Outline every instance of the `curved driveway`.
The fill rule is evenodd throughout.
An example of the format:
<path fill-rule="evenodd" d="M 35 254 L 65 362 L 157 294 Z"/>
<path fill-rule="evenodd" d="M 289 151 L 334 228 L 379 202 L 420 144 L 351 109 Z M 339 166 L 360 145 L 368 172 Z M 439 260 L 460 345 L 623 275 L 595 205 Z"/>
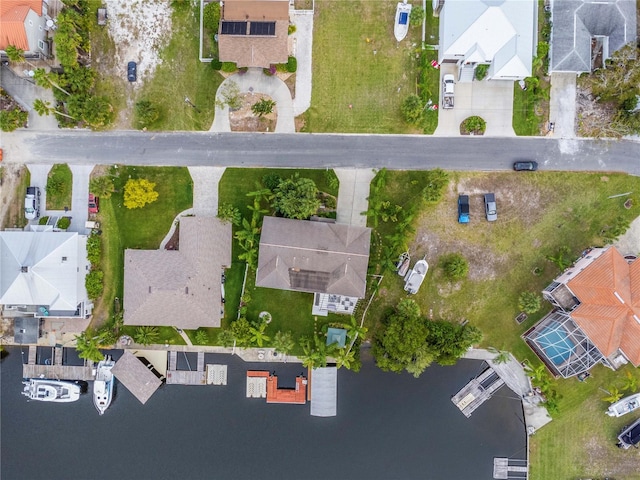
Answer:
<path fill-rule="evenodd" d="M 422 169 L 439 167 L 451 170 L 508 170 L 515 159 L 533 159 L 539 162 L 542 169 L 554 170 L 601 171 L 623 171 L 640 176 L 640 144 L 625 140 L 617 141 L 541 138 L 483 138 L 479 137 L 441 138 L 424 136 L 303 134 L 214 134 L 207 132 L 146 133 L 133 131 L 107 132 L 60 131 L 54 133 L 18 131 L 2 136 L 5 162 L 29 163 L 112 164 L 199 166 L 248 166 L 314 168 L 350 167 L 357 168 Z"/>

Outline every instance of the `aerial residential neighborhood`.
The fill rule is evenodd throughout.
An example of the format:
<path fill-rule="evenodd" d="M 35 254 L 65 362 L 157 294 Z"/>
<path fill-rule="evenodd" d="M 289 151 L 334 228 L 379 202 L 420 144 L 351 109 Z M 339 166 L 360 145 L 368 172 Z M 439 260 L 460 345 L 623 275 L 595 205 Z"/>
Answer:
<path fill-rule="evenodd" d="M 0 299 L 0 476 L 4 479 L 162 478 L 517 479 L 543 480 L 640 479 L 640 123 L 639 4 L 633 0 L 1 0 L 0 5 Z"/>

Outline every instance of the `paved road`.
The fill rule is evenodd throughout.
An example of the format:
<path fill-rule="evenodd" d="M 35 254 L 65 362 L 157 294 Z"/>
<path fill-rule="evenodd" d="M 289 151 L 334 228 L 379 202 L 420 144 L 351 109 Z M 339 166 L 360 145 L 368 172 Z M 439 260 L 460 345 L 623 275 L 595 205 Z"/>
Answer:
<path fill-rule="evenodd" d="M 543 169 L 562 170 L 625 171 L 640 176 L 640 144 L 629 141 L 608 141 L 544 138 L 513 138 L 479 137 L 441 138 L 421 136 L 304 134 L 243 134 L 237 133 L 219 134 L 204 132 L 151 133 L 129 131 L 100 133 L 79 131 L 39 132 L 20 131 L 2 136 L 5 162 L 33 163 L 108 164 L 202 166 L 247 166 L 321 168 L 345 167 L 358 168 L 425 169 L 440 167 L 452 170 L 496 170 L 509 169 L 514 159 L 536 159 Z"/>

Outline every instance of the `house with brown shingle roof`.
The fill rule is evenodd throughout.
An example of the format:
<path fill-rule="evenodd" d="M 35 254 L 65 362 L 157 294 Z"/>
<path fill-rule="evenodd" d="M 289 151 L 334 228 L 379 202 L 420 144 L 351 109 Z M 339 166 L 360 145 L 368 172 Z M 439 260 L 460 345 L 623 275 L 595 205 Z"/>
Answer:
<path fill-rule="evenodd" d="M 297 220 L 275 217 L 264 217 L 259 247 L 258 269 L 256 275 L 256 286 L 286 290 L 314 293 L 314 314 L 325 315 L 329 312 L 351 314 L 358 299 L 365 296 L 371 232 L 370 228 L 316 221 Z"/>
<path fill-rule="evenodd" d="M 46 42 L 46 4 L 41 0 L 1 0 L 0 5 L 0 51 L 5 51 L 8 46 L 12 45 L 28 54 L 47 53 L 48 46 Z"/>
<path fill-rule="evenodd" d="M 289 0 L 224 0 L 221 4 L 221 18 L 218 36 L 219 58 L 220 62 L 235 62 L 238 67 L 255 67 L 268 68 L 271 64 L 286 63 L 288 56 Z"/>
<path fill-rule="evenodd" d="M 565 378 L 583 373 L 599 362 L 614 369 L 630 361 L 636 367 L 640 366 L 640 261 L 622 256 L 615 247 L 590 249 L 571 267 L 554 280 L 543 292 L 544 297 L 556 308 L 524 335 L 525 340 L 554 374 L 561 375 Z"/>
<path fill-rule="evenodd" d="M 223 315 L 223 297 L 222 274 L 231 264 L 232 226 L 216 218 L 198 217 L 183 217 L 179 223 L 179 250 L 125 250 L 124 275 L 124 325 L 174 326 L 179 328 L 194 329 L 201 327 L 219 327 Z"/>

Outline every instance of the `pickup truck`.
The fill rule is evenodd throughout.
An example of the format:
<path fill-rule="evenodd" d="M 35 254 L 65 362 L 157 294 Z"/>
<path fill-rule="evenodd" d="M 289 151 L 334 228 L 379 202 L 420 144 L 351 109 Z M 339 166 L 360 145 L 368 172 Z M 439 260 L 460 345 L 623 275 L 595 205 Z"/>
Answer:
<path fill-rule="evenodd" d="M 444 109 L 452 109 L 454 106 L 454 92 L 455 86 L 454 75 L 450 74 L 445 74 L 443 78 L 443 97 L 442 101 Z"/>
<path fill-rule="evenodd" d="M 484 195 L 485 213 L 487 221 L 493 221 L 497 220 L 497 210 L 495 197 L 495 193 L 488 193 Z"/>
<path fill-rule="evenodd" d="M 469 195 L 459 195 L 458 200 L 458 222 L 463 224 L 469 223 L 470 219 Z"/>

